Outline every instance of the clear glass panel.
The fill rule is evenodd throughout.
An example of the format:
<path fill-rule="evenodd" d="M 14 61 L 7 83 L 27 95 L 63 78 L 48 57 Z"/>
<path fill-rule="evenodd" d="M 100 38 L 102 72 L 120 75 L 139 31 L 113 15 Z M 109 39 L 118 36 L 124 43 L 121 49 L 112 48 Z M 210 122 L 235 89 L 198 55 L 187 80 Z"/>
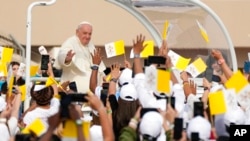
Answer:
<path fill-rule="evenodd" d="M 149 30 L 147 25 L 150 25 L 158 31 L 158 35 L 162 35 L 163 30 L 166 19 L 170 24 L 170 26 L 167 39 L 169 47 L 178 53 L 181 52 L 180 55 L 187 58 L 193 58 L 193 60 L 197 57 L 201 57 L 207 63 L 208 67 L 207 73 L 211 74 L 212 65 L 215 61 L 209 56 L 211 49 L 217 49 L 221 50 L 224 55 L 229 66 L 234 69 L 237 68 L 236 58 L 234 58 L 235 52 L 230 38 L 225 33 L 225 29 L 218 20 L 214 14 L 214 12 L 212 16 L 210 9 L 203 6 L 199 3 L 202 1 L 188 0 L 117 0 L 117 2 L 123 3 L 124 6 L 121 6 L 132 14 Z M 209 39 L 209 43 L 205 40 L 201 33 L 198 23 L 204 28 L 206 32 Z M 151 33 L 157 42 L 160 36 L 156 37 L 156 33 Z M 140 16 L 144 16 L 147 20 L 141 20 Z M 142 15 L 135 13 L 134 9 L 138 12 L 142 14 Z M 150 23 L 142 23 L 148 21 Z M 111 2 L 111 0 L 107 0 Z"/>
<path fill-rule="evenodd" d="M 229 45 L 221 29 L 217 23 L 210 14 L 200 7 L 189 2 L 185 1 L 175 1 L 167 0 L 169 1 L 151 0 L 133 0 L 132 3 L 135 9 L 143 14 L 159 32 L 160 35 L 162 35 L 164 29 L 164 25 L 166 20 L 169 22 L 170 26 L 167 38 L 168 43 L 169 47 L 177 52 L 182 52 L 183 57 L 191 57 L 195 56 L 198 57 L 202 57 L 205 62 L 207 62 L 208 68 L 204 75 L 209 76 L 212 74 L 212 65 L 214 61 L 209 54 L 212 49 L 218 49 L 222 51 L 231 68 L 232 66 L 232 58 L 230 52 Z M 205 40 L 201 33 L 198 23 L 204 28 L 206 32 L 209 39 L 209 43 Z"/>

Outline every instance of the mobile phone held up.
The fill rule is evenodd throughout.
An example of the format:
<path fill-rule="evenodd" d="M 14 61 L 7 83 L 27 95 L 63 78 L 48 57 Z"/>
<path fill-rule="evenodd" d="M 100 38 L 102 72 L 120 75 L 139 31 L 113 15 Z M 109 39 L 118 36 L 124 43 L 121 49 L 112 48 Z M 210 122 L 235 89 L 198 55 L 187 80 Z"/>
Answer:
<path fill-rule="evenodd" d="M 41 60 L 41 70 L 48 70 L 48 64 L 50 61 L 50 56 L 48 55 L 42 55 Z"/>

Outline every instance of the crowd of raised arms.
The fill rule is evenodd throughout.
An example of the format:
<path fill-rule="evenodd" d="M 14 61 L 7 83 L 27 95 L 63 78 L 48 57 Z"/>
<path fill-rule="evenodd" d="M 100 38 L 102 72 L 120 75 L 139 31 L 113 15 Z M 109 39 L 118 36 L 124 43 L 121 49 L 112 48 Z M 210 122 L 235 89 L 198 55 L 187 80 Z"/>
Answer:
<path fill-rule="evenodd" d="M 48 69 L 42 71 L 48 75 L 48 80 L 44 82 L 39 81 L 35 81 L 29 86 L 29 90 L 26 94 L 31 97 L 29 107 L 24 109 L 22 96 L 24 95 L 21 86 L 25 85 L 25 78 L 16 74 L 20 64 L 14 61 L 10 63 L 14 77 L 12 94 L 8 96 L 11 81 L 6 82 L 6 77 L 1 77 L 0 118 L 0 141 L 9 141 L 13 140 L 22 141 L 32 140 L 47 141 L 53 140 L 72 141 L 154 141 L 207 141 L 211 140 L 222 141 L 226 141 L 230 139 L 229 128 L 233 125 L 250 125 L 250 103 L 245 102 L 250 100 L 249 88 L 245 90 L 245 99 L 241 99 L 239 95 L 244 95 L 240 93 L 239 86 L 235 86 L 235 90 L 228 87 L 228 82 L 237 73 L 243 76 L 248 86 L 249 75 L 243 71 L 242 73 L 232 71 L 220 50 L 212 50 L 210 56 L 215 60 L 212 67 L 213 71 L 210 77 L 213 79 L 202 78 L 202 94 L 197 94 L 198 87 L 195 81 L 190 74 L 186 70 L 180 71 L 176 76 L 176 69 L 168 55 L 169 49 L 166 40 L 163 40 L 158 52 L 155 56 L 159 56 L 166 59 L 164 64 L 149 64 L 144 67 L 140 55 L 146 46 L 144 43 L 146 37 L 140 34 L 133 39 L 132 38 L 134 58 L 120 62 L 114 62 L 110 67 L 110 72 L 105 76 L 103 72 L 106 68 L 104 64 L 100 48 L 90 47 L 89 42 L 91 38 L 92 30 L 91 24 L 87 22 L 83 22 L 77 27 L 76 34 L 70 41 L 74 40 L 81 46 L 83 46 L 89 50 L 80 50 L 70 46 L 74 42 L 66 41 L 63 45 L 58 57 L 55 57 L 59 66 L 63 69 L 63 78 L 60 83 L 55 82 L 52 63 L 48 63 Z M 162 85 L 169 88 L 169 92 L 162 92 L 150 85 L 157 83 L 153 77 L 157 77 L 157 70 L 162 70 L 169 73 L 170 77 L 167 83 Z M 214 112 L 211 106 L 218 98 L 209 98 L 212 94 L 217 95 L 221 94 L 225 101 L 226 110 L 218 114 Z M 216 108 L 220 109 L 224 107 L 221 103 L 222 107 L 218 106 Z M 82 59 L 84 55 L 88 57 Z M 150 72 L 153 74 L 146 74 Z"/>

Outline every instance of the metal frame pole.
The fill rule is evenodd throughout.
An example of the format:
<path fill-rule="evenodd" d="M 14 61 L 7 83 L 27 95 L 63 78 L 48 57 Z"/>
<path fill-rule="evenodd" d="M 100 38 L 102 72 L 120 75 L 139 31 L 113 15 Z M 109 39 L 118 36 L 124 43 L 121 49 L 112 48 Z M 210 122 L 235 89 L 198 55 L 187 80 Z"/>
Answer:
<path fill-rule="evenodd" d="M 26 110 L 29 106 L 29 93 L 30 77 L 30 69 L 31 53 L 31 22 L 32 22 L 31 18 L 32 12 L 32 8 L 36 6 L 48 6 L 53 4 L 57 1 L 56 0 L 52 0 L 50 1 L 46 1 L 34 2 L 29 5 L 27 12 L 27 17 L 26 30 L 27 28 L 26 33 L 27 31 L 26 40 L 26 78 L 25 82 L 26 86 L 26 99 L 24 105 L 24 110 Z"/>

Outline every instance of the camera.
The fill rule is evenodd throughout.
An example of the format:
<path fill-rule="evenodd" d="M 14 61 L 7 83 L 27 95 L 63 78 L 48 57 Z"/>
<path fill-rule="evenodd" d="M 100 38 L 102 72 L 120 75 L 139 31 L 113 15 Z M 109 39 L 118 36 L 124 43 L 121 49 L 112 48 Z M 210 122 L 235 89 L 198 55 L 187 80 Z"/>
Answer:
<path fill-rule="evenodd" d="M 68 107 L 71 103 L 76 102 L 80 102 L 85 103 L 83 102 L 88 102 L 86 98 L 85 97 L 89 94 L 85 93 L 73 93 L 67 94 L 59 92 L 61 93 L 59 93 L 61 96 L 61 102 L 60 100 L 61 108 L 61 117 L 69 118 L 69 114 Z"/>
<path fill-rule="evenodd" d="M 166 58 L 161 56 L 149 56 L 147 60 L 147 64 L 146 62 L 147 65 L 156 64 L 160 65 L 161 64 L 165 64 L 166 60 Z"/>

